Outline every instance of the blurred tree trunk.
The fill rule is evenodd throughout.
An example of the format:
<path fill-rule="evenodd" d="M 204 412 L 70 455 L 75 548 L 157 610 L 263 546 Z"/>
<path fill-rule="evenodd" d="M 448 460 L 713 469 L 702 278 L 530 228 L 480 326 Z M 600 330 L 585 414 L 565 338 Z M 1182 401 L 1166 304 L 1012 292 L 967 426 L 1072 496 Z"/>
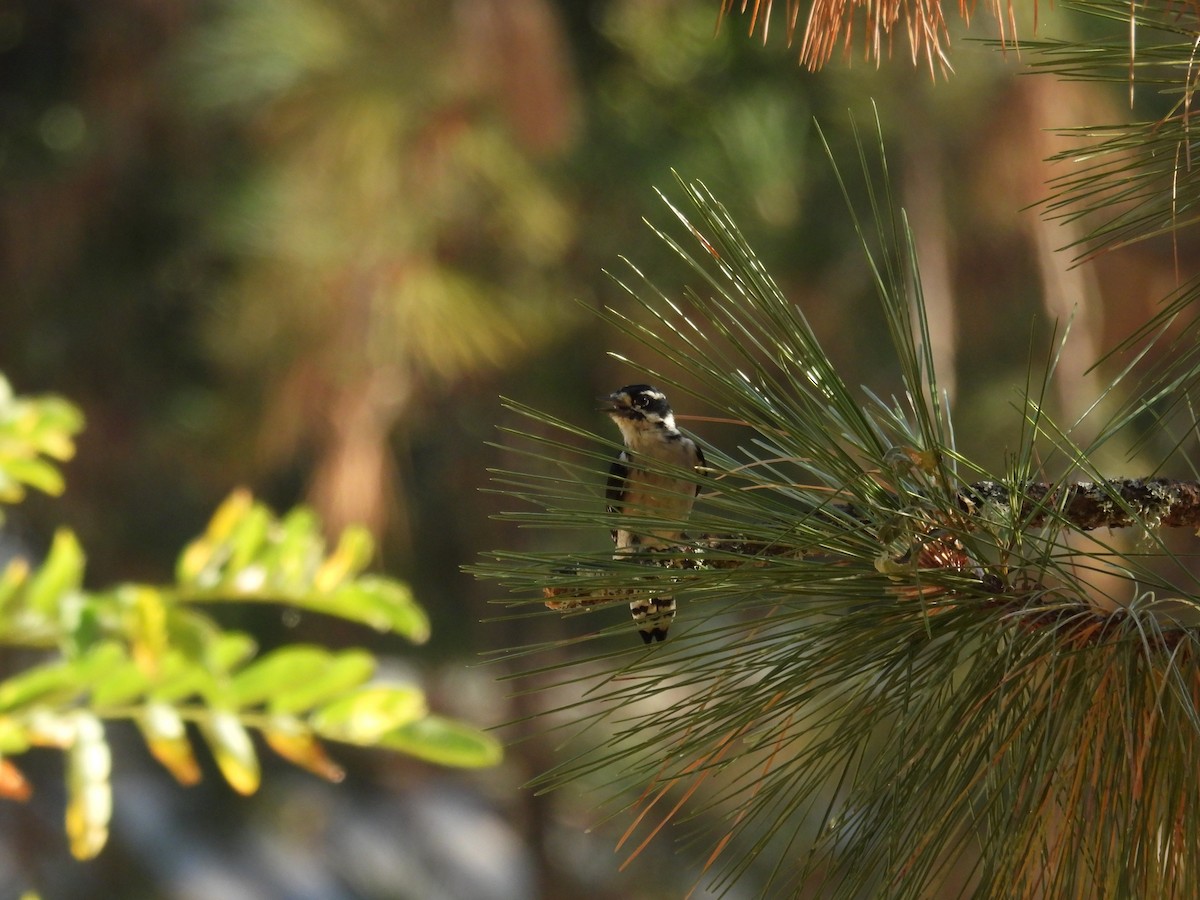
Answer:
<path fill-rule="evenodd" d="M 237 267 L 211 337 L 228 370 L 263 386 L 248 414 L 258 423 L 258 463 L 264 475 L 306 457 L 312 461 L 311 499 L 332 529 L 354 520 L 401 538 L 408 531 L 403 459 L 395 463 L 393 438 L 412 428 L 422 414 L 444 416 L 439 399 L 457 383 L 535 348 L 563 316 L 550 310 L 555 263 L 570 245 L 567 211 L 534 162 L 565 151 L 575 130 L 574 84 L 557 16 L 545 0 L 469 0 L 444 7 L 390 7 L 359 0 L 344 4 L 224 5 L 194 50 L 193 91 L 199 99 L 242 128 L 254 156 L 248 190 L 220 219 Z M 292 49 L 264 51 L 242 37 L 262 29 L 278 35 Z"/>

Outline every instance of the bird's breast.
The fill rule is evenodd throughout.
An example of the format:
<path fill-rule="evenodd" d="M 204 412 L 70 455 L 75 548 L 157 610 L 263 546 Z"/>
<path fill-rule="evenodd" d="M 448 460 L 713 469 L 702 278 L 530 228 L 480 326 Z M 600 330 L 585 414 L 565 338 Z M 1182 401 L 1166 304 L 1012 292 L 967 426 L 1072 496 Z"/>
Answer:
<path fill-rule="evenodd" d="M 647 548 L 676 546 L 682 538 L 682 527 L 693 507 L 696 490 L 695 483 L 673 475 L 643 468 L 638 463 L 647 454 L 637 454 L 632 457 L 621 504 L 623 514 L 630 517 L 644 517 L 679 523 L 677 528 L 664 527 L 633 531 L 619 528 L 617 535 L 617 547 L 624 548 L 639 546 Z M 690 441 L 681 440 L 658 445 L 653 455 L 658 462 L 686 469 L 694 467 L 696 460 L 695 450 Z"/>

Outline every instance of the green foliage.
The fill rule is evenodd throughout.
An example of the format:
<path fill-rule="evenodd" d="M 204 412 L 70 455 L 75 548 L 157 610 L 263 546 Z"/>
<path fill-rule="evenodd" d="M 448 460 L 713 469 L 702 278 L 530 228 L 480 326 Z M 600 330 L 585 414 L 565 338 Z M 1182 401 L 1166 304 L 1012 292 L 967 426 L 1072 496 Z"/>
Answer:
<path fill-rule="evenodd" d="M 284 645 L 261 655 L 252 636 L 222 628 L 204 607 L 232 603 L 271 603 L 351 621 L 419 643 L 429 638 L 429 621 L 404 584 L 382 576 L 363 574 L 375 551 L 368 532 L 348 527 L 329 552 L 312 511 L 300 507 L 279 518 L 241 489 L 221 504 L 204 533 L 181 553 L 172 585 L 123 584 L 101 591 L 84 587 L 85 554 L 72 532 L 59 530 L 42 564 L 35 569 L 23 557 L 11 560 L 0 578 L 0 645 L 39 651 L 39 660 L 0 681 L 0 795 L 22 799 L 30 789 L 11 759 L 36 746 L 60 747 L 66 758 L 66 829 L 73 855 L 85 860 L 104 848 L 112 809 L 111 756 L 103 723 L 122 719 L 137 724 L 151 753 L 184 785 L 201 777 L 187 725 L 194 724 L 226 781 L 240 794 L 257 790 L 262 772 L 251 733 L 256 730 L 277 754 L 328 779 L 339 780 L 343 772 L 324 754 L 322 740 L 395 750 L 442 765 L 470 767 L 492 765 L 501 757 L 498 743 L 478 730 L 430 714 L 419 686 L 375 679 L 376 659 L 362 649 L 335 651 L 312 645 Z M 5 500 L 19 499 L 21 483 L 56 492 L 62 489 L 62 474 L 43 458 L 67 459 L 82 419 L 75 407 L 59 399 L 24 400 L 5 395 L 0 403 L 0 470 L 7 479 Z"/>
<path fill-rule="evenodd" d="M 708 853 L 705 871 L 715 889 L 725 889 L 753 868 L 766 875 L 770 895 L 810 890 L 829 897 L 927 897 L 940 890 L 978 896 L 1191 896 L 1200 855 L 1193 760 L 1200 751 L 1197 575 L 1168 548 L 1156 519 L 1134 515 L 1140 542 L 1079 532 L 1060 503 L 994 502 L 974 493 L 981 478 L 998 482 L 1016 499 L 1033 477 L 1064 486 L 1076 470 L 1097 477 L 1093 454 L 1170 385 L 1186 393 L 1200 381 L 1200 363 L 1145 370 L 1134 361 L 1105 391 L 1130 391 L 1125 409 L 1105 423 L 1056 424 L 1040 404 L 1057 357 L 1014 398 L 1014 437 L 1003 472 L 990 472 L 957 451 L 949 407 L 937 388 L 912 236 L 891 191 L 885 161 L 859 141 L 867 215 L 855 221 L 895 353 L 878 374 L 901 386 L 891 400 L 845 383 L 801 311 L 782 294 L 721 204 L 698 183 L 682 183 L 690 210 L 672 209 L 689 243 L 655 230 L 703 289 L 663 290 L 631 266 L 619 281 L 647 315 L 635 318 L 609 310 L 607 318 L 677 370 L 630 360 L 651 379 L 712 401 L 739 425 L 736 452 L 704 444 L 711 468 L 688 532 L 707 536 L 674 568 L 654 573 L 601 552 L 497 552 L 478 571 L 513 588 L 517 609 L 537 605 L 546 586 L 570 586 L 623 603 L 651 582 L 668 583 L 681 611 L 667 645 L 638 650 L 625 623 L 554 644 L 551 662 L 527 669 L 531 685 L 574 697 L 557 703 L 545 722 L 584 746 L 536 781 L 545 788 L 577 783 L 615 798 L 625 789 L 641 790 L 627 839 L 635 857 L 666 824 L 678 821 Z M 527 467 L 496 474 L 502 491 L 525 507 L 513 520 L 583 535 L 614 524 L 599 495 L 613 441 L 513 404 L 536 425 L 516 438 Z M 561 647 L 619 633 L 624 648 L 564 660 Z"/>
<path fill-rule="evenodd" d="M 57 397 L 26 398 L 15 396 L 7 380 L 0 374 L 0 503 L 15 503 L 23 500 L 27 486 L 52 495 L 59 495 L 64 487 L 63 477 L 55 462 L 65 462 L 74 455 L 74 436 L 82 426 L 82 417 L 77 409 L 69 403 Z"/>
<path fill-rule="evenodd" d="M 371 626 L 379 631 L 399 633 L 415 643 L 425 642 L 430 634 L 428 620 L 405 586 L 393 580 L 360 574 L 374 553 L 373 542 L 368 531 L 352 526 L 344 530 L 333 552 L 327 556 L 316 516 L 307 508 L 297 508 L 278 520 L 263 506 L 253 501 L 248 492 L 235 492 L 216 513 L 204 535 L 189 545 L 181 556 L 176 571 L 177 586 L 189 599 L 284 602 L 301 609 L 332 615 Z"/>

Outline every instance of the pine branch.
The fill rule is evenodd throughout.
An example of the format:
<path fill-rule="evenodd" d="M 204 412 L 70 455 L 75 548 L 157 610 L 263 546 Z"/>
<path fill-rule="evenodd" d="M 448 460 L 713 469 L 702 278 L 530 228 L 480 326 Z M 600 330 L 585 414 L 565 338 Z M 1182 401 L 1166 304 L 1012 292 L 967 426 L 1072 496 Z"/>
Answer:
<path fill-rule="evenodd" d="M 1057 485 L 1044 482 L 1026 483 L 1018 493 L 995 481 L 978 481 L 957 493 L 957 505 L 962 514 L 954 526 L 965 533 L 987 528 L 992 520 L 986 513 L 987 508 L 1017 509 L 1016 516 L 1028 530 L 1053 526 L 1086 532 L 1098 529 L 1177 527 L 1200 528 L 1200 482 L 1148 477 Z M 1013 586 L 971 561 L 960 539 L 933 523 L 919 530 L 910 545 L 889 548 L 876 562 L 876 568 L 885 574 L 907 572 L 928 576 L 941 570 L 969 578 L 972 595 L 991 595 L 1009 612 L 1046 593 L 1045 586 L 1022 576 Z M 763 567 L 778 559 L 830 558 L 832 554 L 777 541 L 754 540 L 741 536 L 704 535 L 668 550 L 647 551 L 623 561 L 631 564 L 671 570 L 726 570 L 752 566 Z M 670 581 L 643 576 L 645 584 L 633 587 L 548 585 L 541 589 L 547 608 L 560 611 L 623 602 L 670 592 Z M 830 522 L 869 522 L 868 514 L 850 504 L 831 504 L 838 514 L 826 516 Z M 1060 611 L 1025 622 L 1055 623 Z M 585 569 L 565 568 L 555 574 L 566 576 L 585 574 Z M 946 591 L 940 602 L 945 607 L 960 591 Z M 1080 597 L 1080 606 L 1093 607 Z"/>
<path fill-rule="evenodd" d="M 1042 528 L 1052 523 L 1085 532 L 1100 528 L 1155 527 L 1181 527 L 1200 528 L 1200 482 L 1165 478 L 1120 478 L 1099 483 L 1081 481 L 1064 486 L 1043 482 L 1030 482 L 1017 493 L 997 481 L 976 481 L 957 494 L 958 509 L 964 514 L 959 523 L 969 531 L 974 529 L 971 518 L 982 513 L 983 506 L 1013 507 L 1015 497 L 1020 499 L 1017 515 L 1029 529 Z M 763 564 L 773 558 L 803 558 L 812 552 L 772 541 L 748 539 L 737 535 L 705 535 L 690 542 L 635 560 L 665 568 L 694 569 L 732 569 L 750 563 Z M 835 503 L 830 505 L 846 519 L 868 522 L 868 515 L 852 504 Z M 572 596 L 570 588 L 547 588 L 547 597 Z M 595 592 L 578 592 L 576 596 L 600 596 Z"/>
<path fill-rule="evenodd" d="M 1200 528 L 1200 482 L 1160 478 L 1120 479 L 1099 482 L 1080 482 L 1063 486 L 1041 482 L 1026 484 L 1020 492 L 1020 518 L 1025 519 L 1027 528 L 1042 528 L 1052 521 L 1085 532 L 1100 528 L 1153 527 L 1159 526 Z M 1011 507 L 1014 497 L 1004 484 L 981 480 L 958 494 L 958 503 L 964 513 L 971 514 L 987 503 Z"/>
<path fill-rule="evenodd" d="M 731 452 L 703 443 L 711 469 L 688 522 L 642 521 L 697 535 L 676 548 L 613 558 L 612 550 L 497 552 L 475 570 L 523 595 L 509 605 L 537 603 L 568 611 L 662 593 L 679 599 L 683 623 L 672 641 L 638 652 L 618 625 L 623 649 L 578 658 L 561 652 L 571 638 L 515 650 L 526 657 L 552 648 L 552 661 L 522 671 L 534 690 L 555 690 L 545 721 L 591 745 L 535 780 L 543 789 L 584 782 L 616 795 L 641 794 L 624 842 L 635 854 L 668 824 L 685 825 L 711 848 L 702 876 L 718 890 L 754 870 L 768 871 L 764 894 L 927 898 L 954 879 L 973 896 L 1191 896 L 1200 862 L 1200 801 L 1190 763 L 1200 751 L 1200 594 L 1194 564 L 1160 533 L 1200 525 L 1200 481 L 1104 477 L 1097 450 L 1118 435 L 1134 444 L 1147 423 L 1163 458 L 1147 462 L 1148 475 L 1193 458 L 1197 424 L 1187 396 L 1200 377 L 1200 356 L 1164 349 L 1178 302 L 1103 392 L 1119 409 L 1106 421 L 1060 426 L 1043 409 L 1056 354 L 1050 350 L 1042 383 L 1032 372 L 1015 404 L 1021 426 L 999 476 L 956 450 L 949 406 L 936 388 L 912 237 L 890 191 L 882 157 L 877 165 L 859 141 L 871 217 L 853 220 L 893 343 L 902 389 L 890 401 L 846 384 L 802 313 L 771 279 L 722 206 L 699 183 L 681 184 L 694 209 L 673 212 L 699 250 L 655 229 L 703 288 L 662 290 L 632 266 L 621 284 L 650 320 L 610 311 L 608 321 L 684 373 L 676 382 L 640 361 L 649 378 L 715 403 L 744 430 Z M 604 513 L 598 486 L 613 442 L 513 403 L 508 408 L 537 422 L 515 451 L 535 469 L 497 472 L 501 492 L 539 509 L 506 515 L 520 524 L 592 535 L 630 521 Z M 1135 543 L 1108 539 L 1104 530 L 1138 529 Z M 1043 474 L 1056 468 L 1089 480 L 1070 483 Z"/>

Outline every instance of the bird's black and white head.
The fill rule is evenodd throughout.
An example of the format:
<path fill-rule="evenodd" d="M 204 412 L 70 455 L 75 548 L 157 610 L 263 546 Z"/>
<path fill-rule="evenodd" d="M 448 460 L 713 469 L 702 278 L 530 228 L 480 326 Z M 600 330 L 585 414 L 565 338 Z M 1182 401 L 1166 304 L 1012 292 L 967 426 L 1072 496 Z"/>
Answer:
<path fill-rule="evenodd" d="M 637 384 L 624 387 L 614 392 L 604 399 L 603 409 L 619 427 L 627 444 L 638 444 L 640 439 L 657 433 L 672 434 L 677 432 L 673 412 L 665 394 L 656 388 L 646 384 Z"/>

